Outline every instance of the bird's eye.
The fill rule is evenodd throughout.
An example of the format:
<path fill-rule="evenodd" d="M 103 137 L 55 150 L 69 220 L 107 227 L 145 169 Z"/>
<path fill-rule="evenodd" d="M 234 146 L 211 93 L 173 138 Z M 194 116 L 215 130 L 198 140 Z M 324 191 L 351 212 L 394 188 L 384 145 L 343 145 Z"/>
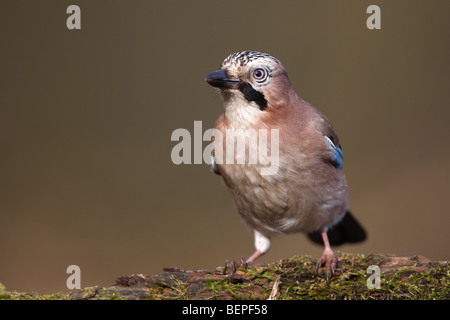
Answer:
<path fill-rule="evenodd" d="M 264 82 L 262 81 L 266 80 L 268 74 L 267 74 L 266 70 L 261 68 L 258 68 L 253 71 L 253 76 L 255 80 L 259 82 Z"/>

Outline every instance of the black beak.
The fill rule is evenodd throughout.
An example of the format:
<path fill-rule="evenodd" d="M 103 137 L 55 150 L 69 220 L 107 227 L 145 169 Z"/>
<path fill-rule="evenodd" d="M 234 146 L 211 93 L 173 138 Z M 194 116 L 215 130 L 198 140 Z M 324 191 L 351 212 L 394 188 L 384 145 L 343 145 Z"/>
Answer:
<path fill-rule="evenodd" d="M 220 88 L 224 88 L 233 89 L 237 88 L 240 82 L 240 80 L 229 79 L 226 74 L 226 70 L 221 69 L 211 73 L 206 76 L 205 81 L 209 84 L 215 87 Z"/>

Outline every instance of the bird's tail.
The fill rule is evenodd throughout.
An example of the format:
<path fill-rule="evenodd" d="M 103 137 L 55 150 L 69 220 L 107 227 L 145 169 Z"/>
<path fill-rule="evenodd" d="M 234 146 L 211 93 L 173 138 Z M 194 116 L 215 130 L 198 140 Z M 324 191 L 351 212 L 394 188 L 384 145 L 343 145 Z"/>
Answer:
<path fill-rule="evenodd" d="M 347 211 L 342 220 L 327 231 L 327 235 L 331 246 L 341 245 L 345 243 L 356 243 L 364 241 L 367 237 L 366 231 L 364 229 L 360 224 L 353 216 L 350 211 Z M 323 245 L 323 241 L 319 230 L 308 234 L 309 239 L 315 243 Z"/>

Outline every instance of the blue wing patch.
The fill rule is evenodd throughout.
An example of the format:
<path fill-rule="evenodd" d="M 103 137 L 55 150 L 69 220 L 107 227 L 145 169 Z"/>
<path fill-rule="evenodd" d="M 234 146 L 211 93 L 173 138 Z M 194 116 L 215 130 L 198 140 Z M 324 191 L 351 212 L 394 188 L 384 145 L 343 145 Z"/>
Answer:
<path fill-rule="evenodd" d="M 331 160 L 334 166 L 339 169 L 342 169 L 343 165 L 343 154 L 342 150 L 338 147 L 336 147 L 330 138 L 326 136 L 324 136 L 326 142 L 331 151 Z"/>

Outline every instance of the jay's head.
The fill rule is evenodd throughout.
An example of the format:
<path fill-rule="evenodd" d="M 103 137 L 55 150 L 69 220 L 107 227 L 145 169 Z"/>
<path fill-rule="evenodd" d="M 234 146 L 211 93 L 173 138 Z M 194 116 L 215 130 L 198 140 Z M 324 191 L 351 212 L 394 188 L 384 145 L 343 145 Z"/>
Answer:
<path fill-rule="evenodd" d="M 282 108 L 288 103 L 289 91 L 292 90 L 286 70 L 279 60 L 268 54 L 254 51 L 245 51 L 232 54 L 225 59 L 221 65 L 221 69 L 213 72 L 207 75 L 205 80 L 211 85 L 219 89 L 222 96 L 227 114 L 227 109 L 233 109 L 232 113 L 239 113 L 241 119 L 243 114 L 249 117 L 254 118 L 267 112 Z"/>

